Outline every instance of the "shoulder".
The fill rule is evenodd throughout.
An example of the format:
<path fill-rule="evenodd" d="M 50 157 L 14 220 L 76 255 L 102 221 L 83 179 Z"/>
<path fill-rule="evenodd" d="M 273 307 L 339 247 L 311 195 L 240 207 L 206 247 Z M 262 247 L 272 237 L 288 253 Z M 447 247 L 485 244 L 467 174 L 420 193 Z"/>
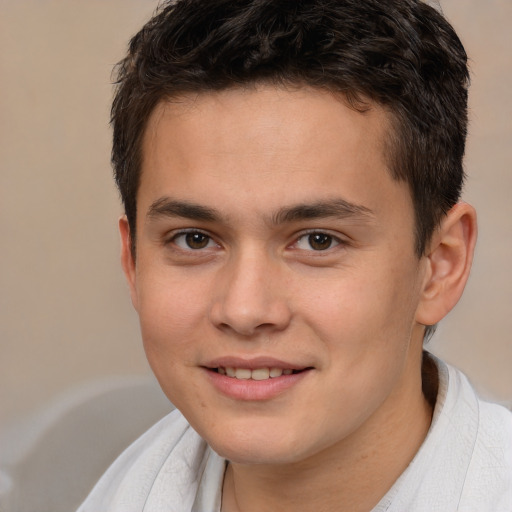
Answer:
<path fill-rule="evenodd" d="M 427 358 L 434 363 L 437 374 L 437 387 L 436 400 L 431 427 L 422 446 L 407 469 L 375 511 L 400 512 L 407 510 L 427 512 L 435 511 L 460 512 L 512 512 L 512 413 L 499 405 L 488 403 L 480 399 L 463 373 L 427 353 Z"/>
<path fill-rule="evenodd" d="M 497 512 L 512 512 L 512 412 L 499 405 L 482 401 L 479 401 L 478 422 L 478 430 L 461 500 L 461 510 L 474 510 L 475 503 L 486 503 L 490 510 Z"/>
<path fill-rule="evenodd" d="M 493 447 L 500 447 L 499 452 L 512 458 L 512 412 L 501 405 L 480 400 L 479 403 L 479 425 L 478 442 L 483 446 L 487 446 L 489 449 Z M 512 463 L 512 459 L 508 459 L 508 464 Z"/>
<path fill-rule="evenodd" d="M 141 511 L 152 500 L 158 502 L 161 486 L 166 487 L 166 500 L 176 499 L 182 506 L 187 500 L 192 502 L 197 490 L 198 473 L 208 452 L 208 446 L 191 427 L 179 411 L 175 410 L 156 424 L 124 451 L 101 478 L 77 512 L 132 512 Z M 161 510 L 158 505 L 150 510 Z"/>
<path fill-rule="evenodd" d="M 449 367 L 451 398 L 459 404 L 452 410 L 461 414 L 463 422 L 460 422 L 458 438 L 472 441 L 463 448 L 471 454 L 461 494 L 459 510 L 464 511 L 477 511 L 508 512 L 512 511 L 512 412 L 503 406 L 480 399 L 464 375 L 456 369 Z M 470 437 L 465 435 L 471 431 Z"/>

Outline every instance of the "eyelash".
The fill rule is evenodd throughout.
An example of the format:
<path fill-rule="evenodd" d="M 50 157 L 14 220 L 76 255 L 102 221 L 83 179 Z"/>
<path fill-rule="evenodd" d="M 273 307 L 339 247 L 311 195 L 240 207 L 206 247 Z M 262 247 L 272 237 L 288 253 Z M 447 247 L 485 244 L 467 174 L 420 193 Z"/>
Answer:
<path fill-rule="evenodd" d="M 317 230 L 313 230 L 302 234 L 298 237 L 293 245 L 298 247 L 299 243 L 303 240 L 306 239 L 310 249 L 298 249 L 300 250 L 309 251 L 317 253 L 323 253 L 342 245 L 346 245 L 346 243 L 340 238 L 325 231 Z M 327 240 L 327 247 L 315 249 L 312 245 L 313 241 L 310 238 L 314 236 L 322 237 Z M 321 239 L 317 241 L 321 245 L 323 245 Z"/>
<path fill-rule="evenodd" d="M 325 253 L 339 246 L 346 246 L 347 242 L 336 236 L 326 231 L 318 230 L 311 230 L 302 233 L 296 237 L 295 242 L 288 247 L 295 247 L 301 251 L 316 253 Z M 218 247 L 220 246 L 211 235 L 203 231 L 196 229 L 191 229 L 187 230 L 182 230 L 171 235 L 165 243 L 166 245 L 170 243 L 174 245 L 180 250 L 187 252 L 199 252 L 204 249 L 208 249 L 211 243 Z M 181 237 L 196 236 L 198 235 L 205 238 L 206 244 L 201 247 L 190 247 L 189 241 L 184 241 L 188 248 L 182 247 L 176 241 Z M 312 240 L 309 238 L 315 235 L 325 237 L 328 247 L 316 249 L 312 247 Z M 310 249 L 300 248 L 299 245 L 301 241 L 307 239 Z M 317 241 L 322 245 L 322 240 Z"/>
<path fill-rule="evenodd" d="M 212 241 L 216 246 L 220 246 L 215 241 L 213 237 L 207 233 L 197 229 L 190 229 L 188 230 L 182 230 L 178 232 L 174 233 L 166 240 L 165 244 L 172 244 L 176 246 L 180 250 L 185 251 L 198 252 L 208 247 Z M 189 246 L 187 248 L 181 247 L 176 241 L 181 237 L 194 236 L 198 235 L 204 237 L 207 241 L 205 247 L 193 248 Z"/>

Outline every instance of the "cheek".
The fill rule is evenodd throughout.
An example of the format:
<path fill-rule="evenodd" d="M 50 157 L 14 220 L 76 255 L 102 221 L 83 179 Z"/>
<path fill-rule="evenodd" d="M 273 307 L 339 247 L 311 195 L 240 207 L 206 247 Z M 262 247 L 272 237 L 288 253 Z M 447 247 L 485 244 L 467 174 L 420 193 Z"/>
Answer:
<path fill-rule="evenodd" d="M 190 369 L 196 366 L 198 341 L 207 337 L 200 319 L 203 315 L 197 293 L 187 295 L 182 288 L 173 285 L 167 286 L 162 286 L 162 280 L 157 282 L 146 282 L 140 287 L 139 300 L 139 315 L 143 344 L 148 362 L 162 389 L 172 403 L 182 410 L 186 410 L 189 403 L 199 403 L 200 391 L 194 381 L 188 378 Z"/>
<path fill-rule="evenodd" d="M 325 334 L 327 338 L 336 337 L 344 338 L 348 333 L 354 334 L 360 331 L 371 329 L 373 324 L 378 323 L 386 307 L 386 299 L 379 295 L 375 280 L 367 280 L 357 276 L 343 276 L 326 283 L 321 293 L 317 293 L 309 298 L 304 300 L 301 309 L 315 326 Z"/>
<path fill-rule="evenodd" d="M 390 344 L 397 343 L 403 344 L 409 342 L 417 300 L 413 272 L 407 273 L 408 265 L 382 266 L 380 273 L 375 265 L 349 271 L 342 275 L 324 282 L 320 292 L 308 296 L 307 290 L 315 289 L 303 282 L 295 297 L 301 297 L 302 304 L 298 307 L 304 312 L 306 322 L 313 326 L 317 335 L 334 349 L 353 350 L 354 355 L 376 349 L 389 350 Z"/>
<path fill-rule="evenodd" d="M 187 286 L 181 281 L 167 275 L 160 275 L 156 277 L 150 274 L 139 276 L 138 285 L 138 310 L 144 347 L 151 365 L 158 364 L 163 359 L 167 359 L 166 364 L 173 365 L 175 358 L 170 356 L 178 354 L 187 359 L 187 353 L 191 351 L 193 345 L 192 340 L 198 336 L 202 330 L 207 314 L 205 310 L 205 294 L 201 292 L 194 286 Z"/>

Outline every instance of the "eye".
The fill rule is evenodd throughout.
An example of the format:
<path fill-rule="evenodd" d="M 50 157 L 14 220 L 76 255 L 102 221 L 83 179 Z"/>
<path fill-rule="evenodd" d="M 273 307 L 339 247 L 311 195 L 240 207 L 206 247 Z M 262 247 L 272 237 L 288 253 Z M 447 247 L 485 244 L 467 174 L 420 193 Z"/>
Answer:
<path fill-rule="evenodd" d="M 199 250 L 218 246 L 211 237 L 202 232 L 198 231 L 190 231 L 188 232 L 182 232 L 175 235 L 172 239 L 172 241 L 175 245 L 184 250 Z"/>
<path fill-rule="evenodd" d="M 341 243 L 341 241 L 335 237 L 326 233 L 320 232 L 313 232 L 299 237 L 296 243 L 296 246 L 298 249 L 305 250 L 324 251 L 335 247 Z"/>

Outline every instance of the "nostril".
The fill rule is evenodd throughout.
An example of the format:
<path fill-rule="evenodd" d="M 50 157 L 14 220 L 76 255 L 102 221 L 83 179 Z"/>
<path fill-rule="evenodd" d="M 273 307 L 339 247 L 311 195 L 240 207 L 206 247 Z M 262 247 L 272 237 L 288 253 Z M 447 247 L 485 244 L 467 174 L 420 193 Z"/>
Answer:
<path fill-rule="evenodd" d="M 274 288 L 250 286 L 242 286 L 244 278 L 230 280 L 231 286 L 225 285 L 225 289 L 220 285 L 219 293 L 211 307 L 209 316 L 212 323 L 217 328 L 227 333 L 232 332 L 244 337 L 250 337 L 265 332 L 271 332 L 275 330 L 283 330 L 289 324 L 291 315 L 288 303 Z"/>

